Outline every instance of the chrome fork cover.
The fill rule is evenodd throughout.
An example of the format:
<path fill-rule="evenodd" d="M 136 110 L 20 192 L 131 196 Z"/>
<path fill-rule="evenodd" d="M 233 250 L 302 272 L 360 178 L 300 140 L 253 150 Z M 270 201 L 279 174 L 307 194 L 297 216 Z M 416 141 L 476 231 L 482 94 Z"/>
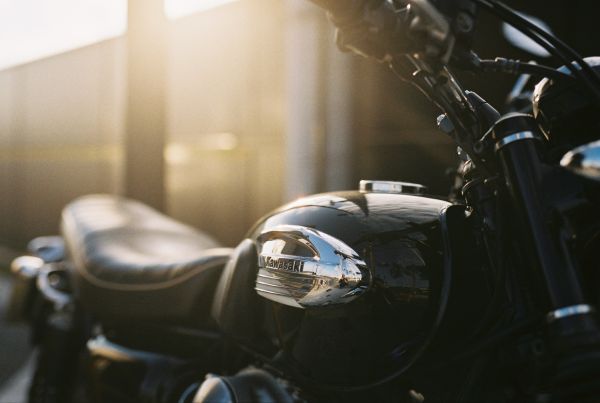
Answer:
<path fill-rule="evenodd" d="M 357 252 L 340 240 L 320 231 L 307 227 L 295 225 L 281 225 L 262 232 L 258 238 L 259 269 L 257 277 L 255 290 L 262 296 L 273 301 L 294 307 L 303 308 L 325 306 L 350 302 L 368 290 L 370 278 L 366 263 L 361 259 Z"/>

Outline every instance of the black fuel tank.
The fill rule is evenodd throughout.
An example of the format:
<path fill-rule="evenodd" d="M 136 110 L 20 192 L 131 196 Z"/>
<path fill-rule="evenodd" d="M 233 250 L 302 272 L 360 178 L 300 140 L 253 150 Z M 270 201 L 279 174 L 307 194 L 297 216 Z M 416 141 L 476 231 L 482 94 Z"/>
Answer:
<path fill-rule="evenodd" d="M 259 222 L 251 232 L 249 238 L 257 240 L 265 233 L 283 226 L 296 226 L 314 229 L 341 241 L 353 249 L 366 264 L 369 278 L 369 287 L 383 293 L 390 303 L 397 301 L 402 302 L 424 303 L 429 298 L 431 278 L 441 272 L 442 245 L 440 239 L 440 218 L 443 210 L 451 205 L 446 201 L 420 196 L 400 194 L 372 193 L 349 191 L 315 195 L 297 200 L 282 207 Z"/>
<path fill-rule="evenodd" d="M 261 250 L 261 235 L 281 228 L 307 228 L 332 237 L 342 242 L 358 254 L 355 259 L 365 264 L 365 294 L 348 302 L 325 307 L 293 308 L 274 302 L 277 326 L 273 326 L 273 337 L 279 337 L 291 355 L 290 360 L 309 377 L 335 383 L 364 382 L 366 378 L 372 378 L 412 364 L 429 340 L 440 309 L 443 289 L 448 286 L 443 266 L 442 216 L 451 203 L 445 201 L 418 195 L 374 193 L 350 191 L 313 195 L 288 204 L 262 219 L 250 232 L 249 238 L 256 241 L 259 254 Z M 286 270 L 297 270 L 297 264 L 281 264 L 270 272 L 283 275 Z"/>

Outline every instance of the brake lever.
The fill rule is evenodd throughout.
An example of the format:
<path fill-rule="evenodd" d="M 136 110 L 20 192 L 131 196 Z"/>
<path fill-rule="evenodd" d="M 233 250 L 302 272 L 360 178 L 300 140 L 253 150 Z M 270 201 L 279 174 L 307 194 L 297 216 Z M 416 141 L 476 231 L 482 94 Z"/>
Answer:
<path fill-rule="evenodd" d="M 454 140 L 470 157 L 483 174 L 491 174 L 494 170 L 490 163 L 483 158 L 476 145 L 483 134 L 483 128 L 476 111 L 464 90 L 448 69 L 444 66 L 439 70 L 434 69 L 425 61 L 415 56 L 404 55 L 396 58 L 389 64 L 393 72 L 403 80 L 414 85 L 433 103 L 447 115 L 454 128 L 452 135 Z"/>

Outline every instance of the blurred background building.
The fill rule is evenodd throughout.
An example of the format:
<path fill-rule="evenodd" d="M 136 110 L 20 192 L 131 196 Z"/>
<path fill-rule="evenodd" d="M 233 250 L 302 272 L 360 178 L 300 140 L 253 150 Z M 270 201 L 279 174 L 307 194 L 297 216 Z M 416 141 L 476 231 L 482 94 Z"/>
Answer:
<path fill-rule="evenodd" d="M 451 182 L 444 172 L 454 166 L 455 151 L 450 141 L 435 130 L 436 111 L 416 90 L 392 77 L 385 66 L 337 51 L 333 43 L 333 29 L 322 11 L 303 0 L 164 0 L 53 0 L 0 1 L 0 223 L 0 244 L 19 249 L 34 236 L 57 233 L 61 207 L 79 195 L 103 192 L 121 194 L 144 200 L 176 218 L 210 232 L 227 245 L 234 245 L 257 218 L 280 204 L 305 194 L 356 187 L 360 178 L 422 182 L 435 194 L 445 195 Z M 479 23 L 478 47 L 484 57 L 519 54 L 502 42 L 499 25 L 484 17 Z M 473 87 L 500 104 L 510 87 L 511 78 L 466 79 Z M 533 3 L 527 6 L 534 11 L 548 10 Z"/>
<path fill-rule="evenodd" d="M 174 217 L 212 233 L 225 244 L 234 245 L 255 220 L 277 206 L 304 194 L 356 187 L 359 179 L 405 180 L 423 183 L 435 194 L 446 194 L 451 182 L 444 172 L 455 165 L 455 146 L 434 128 L 437 111 L 414 89 L 392 77 L 385 66 L 337 51 L 333 43 L 333 29 L 322 11 L 302 0 L 57 0 L 1 0 L 0 9 L 0 244 L 19 249 L 34 236 L 57 233 L 61 207 L 79 195 L 103 192 L 127 195 L 146 201 Z M 559 34 L 588 54 L 595 49 L 583 35 L 559 17 L 566 10 L 584 19 L 583 5 L 574 0 L 569 7 L 543 2 L 529 2 L 525 11 L 544 16 Z M 475 48 L 484 56 L 525 56 L 501 41 L 499 24 L 483 15 Z M 511 77 L 466 78 L 467 83 L 492 101 L 501 104 L 512 83 Z"/>
<path fill-rule="evenodd" d="M 233 246 L 256 219 L 276 206 L 304 194 L 356 187 L 360 178 L 394 179 L 427 182 L 435 192 L 445 193 L 444 169 L 453 164 L 453 152 L 448 141 L 432 131 L 435 113 L 425 114 L 426 121 L 416 110 L 428 107 L 410 88 L 410 97 L 395 98 L 395 92 L 404 93 L 408 87 L 391 82 L 383 67 L 337 51 L 333 43 L 333 30 L 322 11 L 303 0 L 254 0 L 224 1 L 142 0 L 114 0 L 6 1 L 1 3 L 0 88 L 0 244 L 21 248 L 34 236 L 56 233 L 62 206 L 79 195 L 102 192 L 129 195 L 146 201 L 171 215 L 216 235 L 222 242 Z"/>
<path fill-rule="evenodd" d="M 72 199 L 88 193 L 113 193 L 140 199 L 174 217 L 213 234 L 225 245 L 235 245 L 256 219 L 281 204 L 306 194 L 357 187 L 359 179 L 401 180 L 426 184 L 432 194 L 446 195 L 452 180 L 445 172 L 456 166 L 455 146 L 434 127 L 437 112 L 419 92 L 397 79 L 382 65 L 337 51 L 333 43 L 333 29 L 322 11 L 302 0 L 0 0 L 0 312 L 8 299 L 7 267 L 11 257 L 35 236 L 58 233 L 61 208 Z M 543 18 L 558 36 L 587 56 L 600 53 L 595 15 L 588 0 L 523 2 L 508 2 L 526 13 Z M 502 40 L 500 24 L 483 13 L 478 22 L 475 50 L 483 57 L 532 58 Z M 27 354 L 26 327 L 6 327 L 0 320 L 0 382 L 16 370 Z M 481 77 L 460 74 L 467 88 L 474 89 L 494 105 L 501 105 L 516 78 L 496 75 Z"/>

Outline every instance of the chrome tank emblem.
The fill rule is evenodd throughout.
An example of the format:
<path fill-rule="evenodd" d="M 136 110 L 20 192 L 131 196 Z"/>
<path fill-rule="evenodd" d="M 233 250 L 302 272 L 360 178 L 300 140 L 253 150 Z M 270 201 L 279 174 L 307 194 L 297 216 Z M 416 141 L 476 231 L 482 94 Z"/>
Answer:
<path fill-rule="evenodd" d="M 262 296 L 273 301 L 294 307 L 303 308 L 325 306 L 350 302 L 365 292 L 369 284 L 369 276 L 366 264 L 353 249 L 338 239 L 322 232 L 308 227 L 292 225 L 280 225 L 264 232 L 258 237 L 259 261 L 259 271 L 257 277 L 255 290 Z"/>

